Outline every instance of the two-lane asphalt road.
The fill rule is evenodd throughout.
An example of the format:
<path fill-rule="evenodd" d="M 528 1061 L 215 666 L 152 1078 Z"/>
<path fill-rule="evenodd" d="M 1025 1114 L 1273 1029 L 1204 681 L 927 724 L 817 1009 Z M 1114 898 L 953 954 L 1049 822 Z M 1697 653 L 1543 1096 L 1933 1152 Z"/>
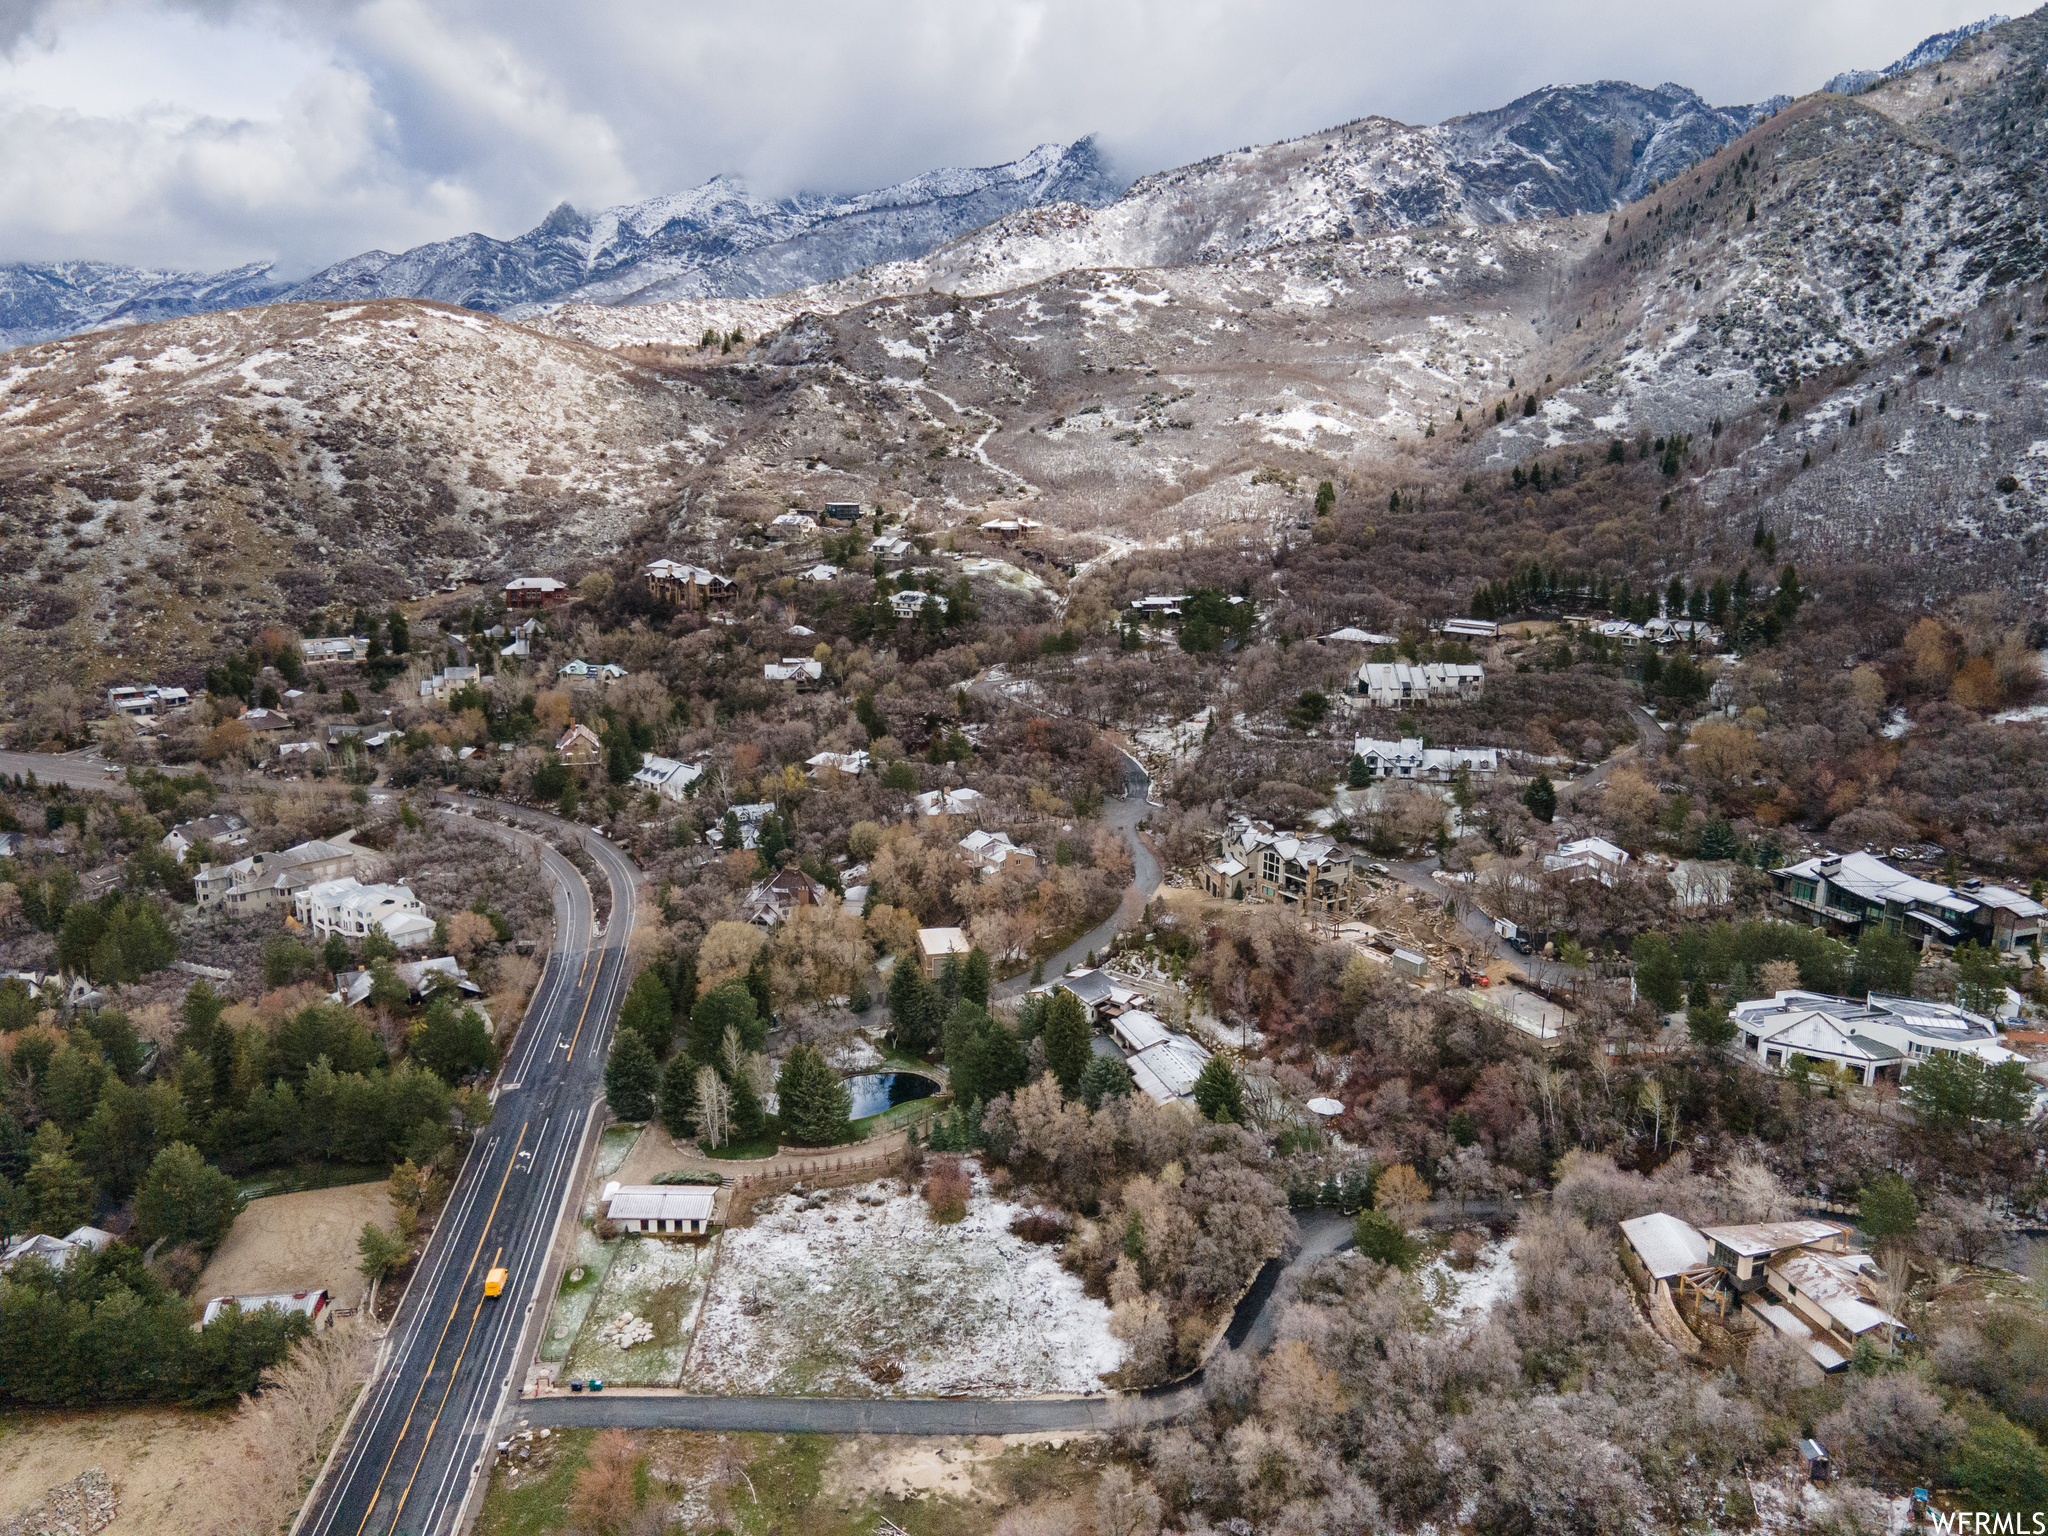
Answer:
<path fill-rule="evenodd" d="M 436 1536 L 454 1530 L 473 1479 L 488 1466 L 489 1437 L 513 1375 L 523 1367 L 523 1345 L 549 1254 L 601 1080 L 616 1011 L 626 987 L 637 872 L 623 854 L 592 832 L 549 818 L 492 806 L 527 827 L 578 837 L 612 885 L 611 916 L 602 939 L 594 936 L 591 898 L 585 882 L 560 854 L 543 844 L 544 867 L 555 892 L 556 943 L 501 1071 L 494 1118 L 471 1150 L 389 1332 L 347 1439 L 312 1492 L 298 1528 L 301 1536 Z M 501 1297 L 485 1298 L 485 1278 L 498 1265 L 510 1272 Z M 476 803 L 445 796 L 440 814 L 456 814 Z"/>

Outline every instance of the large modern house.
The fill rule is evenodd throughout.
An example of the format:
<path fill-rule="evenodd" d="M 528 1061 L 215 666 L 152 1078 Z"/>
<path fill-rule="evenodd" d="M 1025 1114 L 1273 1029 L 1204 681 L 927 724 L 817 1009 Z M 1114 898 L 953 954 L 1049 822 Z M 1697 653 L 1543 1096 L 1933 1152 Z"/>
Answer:
<path fill-rule="evenodd" d="M 1732 1011 L 1739 1049 L 1765 1068 L 1783 1071 L 1796 1057 L 1845 1069 L 1866 1085 L 1882 1080 L 1896 1082 L 1933 1054 L 1973 1056 L 1991 1065 L 2023 1059 L 2000 1043 L 1994 1022 L 1951 1004 L 1873 994 L 1861 1001 L 1787 988 L 1771 998 L 1739 1002 Z"/>
<path fill-rule="evenodd" d="M 1476 664 L 1442 663 L 1368 662 L 1361 665 L 1357 675 L 1358 691 L 1376 706 L 1393 709 L 1477 700 L 1483 694 L 1484 668 Z"/>
<path fill-rule="evenodd" d="M 1779 906 L 1852 942 L 1871 922 L 1921 945 L 1952 946 L 1973 940 L 2009 956 L 2039 940 L 2048 908 L 2020 893 L 1968 879 L 1955 888 L 1910 876 L 1867 853 L 1825 854 L 1771 872 Z"/>

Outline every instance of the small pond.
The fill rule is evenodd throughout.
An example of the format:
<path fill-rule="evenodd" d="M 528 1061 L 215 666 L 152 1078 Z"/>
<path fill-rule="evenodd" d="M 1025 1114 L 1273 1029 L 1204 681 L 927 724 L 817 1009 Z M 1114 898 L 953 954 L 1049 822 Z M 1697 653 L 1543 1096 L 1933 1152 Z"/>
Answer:
<path fill-rule="evenodd" d="M 879 1114 L 897 1105 L 932 1097 L 940 1092 L 940 1085 L 930 1077 L 908 1072 L 887 1072 L 857 1075 L 844 1080 L 851 1095 L 850 1119 L 858 1120 Z"/>

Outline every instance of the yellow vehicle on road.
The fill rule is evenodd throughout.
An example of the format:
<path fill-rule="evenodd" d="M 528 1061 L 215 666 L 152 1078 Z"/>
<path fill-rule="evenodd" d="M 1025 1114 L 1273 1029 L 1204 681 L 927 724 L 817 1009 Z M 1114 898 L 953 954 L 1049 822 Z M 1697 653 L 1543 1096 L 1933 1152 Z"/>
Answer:
<path fill-rule="evenodd" d="M 491 1269 L 488 1273 L 485 1284 L 485 1297 L 492 1298 L 500 1296 L 508 1279 L 508 1270 L 500 1265 Z"/>

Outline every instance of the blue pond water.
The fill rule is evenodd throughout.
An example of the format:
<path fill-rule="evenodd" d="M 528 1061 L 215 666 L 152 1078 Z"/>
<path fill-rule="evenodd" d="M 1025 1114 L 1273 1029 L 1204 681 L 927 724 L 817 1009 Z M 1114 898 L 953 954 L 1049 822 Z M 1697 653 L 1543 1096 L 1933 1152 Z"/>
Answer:
<path fill-rule="evenodd" d="M 919 1074 L 904 1072 L 863 1074 L 845 1079 L 852 1099 L 850 1118 L 857 1120 L 878 1114 L 896 1105 L 934 1096 L 939 1092 L 939 1084 L 934 1080 Z"/>

